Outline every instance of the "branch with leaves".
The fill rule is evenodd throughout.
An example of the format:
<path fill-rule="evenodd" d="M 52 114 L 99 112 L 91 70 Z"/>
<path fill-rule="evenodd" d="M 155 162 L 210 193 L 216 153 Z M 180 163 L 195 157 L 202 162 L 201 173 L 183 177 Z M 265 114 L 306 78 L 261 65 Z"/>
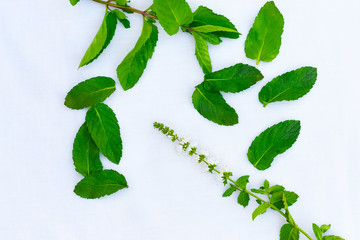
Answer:
<path fill-rule="evenodd" d="M 271 186 L 268 180 L 265 180 L 263 186 L 253 189 L 248 189 L 249 175 L 240 176 L 237 180 L 232 179 L 233 173 L 226 171 L 221 171 L 219 167 L 214 163 L 210 162 L 207 156 L 199 152 L 197 147 L 190 142 L 177 135 L 174 130 L 164 124 L 155 122 L 154 127 L 171 139 L 171 141 L 179 145 L 184 152 L 191 156 L 195 156 L 198 163 L 205 165 L 209 173 L 214 174 L 219 174 L 224 185 L 229 187 L 221 196 L 228 197 L 238 192 L 237 203 L 246 208 L 252 198 L 258 203 L 258 207 L 252 212 L 252 220 L 265 213 L 269 210 L 275 211 L 285 218 L 286 222 L 280 229 L 280 240 L 298 240 L 300 237 L 300 233 L 310 240 L 314 239 L 300 227 L 296 223 L 293 217 L 290 213 L 289 207 L 293 205 L 298 199 L 298 195 L 291 191 L 285 190 L 285 187 L 278 185 Z M 274 125 L 264 131 L 258 136 L 254 140 L 249 148 L 247 153 L 248 159 L 257 169 L 262 170 L 269 168 L 275 157 L 290 148 L 296 140 L 300 132 L 300 121 L 291 120 L 287 120 Z M 313 223 L 313 229 L 316 239 L 321 240 L 343 240 L 343 238 L 332 235 L 323 236 L 324 233 L 329 230 L 331 225 L 324 225 L 318 226 Z"/>

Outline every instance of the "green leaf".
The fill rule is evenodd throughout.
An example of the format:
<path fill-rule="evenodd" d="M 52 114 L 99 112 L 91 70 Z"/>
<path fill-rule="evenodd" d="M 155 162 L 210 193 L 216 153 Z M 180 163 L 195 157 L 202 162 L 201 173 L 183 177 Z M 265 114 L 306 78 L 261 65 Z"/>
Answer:
<path fill-rule="evenodd" d="M 266 194 L 266 191 L 261 189 L 251 189 L 251 193 L 252 192 L 259 194 Z"/>
<path fill-rule="evenodd" d="M 269 188 L 269 181 L 265 179 L 264 182 L 264 189 L 268 190 Z"/>
<path fill-rule="evenodd" d="M 229 19 L 221 15 L 215 13 L 210 9 L 206 7 L 202 6 L 200 6 L 194 13 L 193 21 L 190 25 L 191 28 L 207 25 L 222 27 L 234 30 L 233 32 L 223 31 L 217 31 L 212 33 L 218 37 L 223 37 L 235 39 L 239 38 L 240 32 L 239 34 L 237 30 L 234 25 L 234 24 L 231 23 Z"/>
<path fill-rule="evenodd" d="M 204 87 L 203 83 L 195 87 L 195 90 L 192 96 L 192 102 L 195 108 L 201 115 L 209 120 L 221 125 L 228 125 L 226 126 L 234 125 L 238 123 L 238 116 L 234 109 L 226 103 L 222 95 L 218 92 L 215 93 L 206 91 Z"/>
<path fill-rule="evenodd" d="M 322 240 L 322 232 L 318 225 L 317 226 L 314 222 L 312 225 L 312 226 L 315 236 L 318 240 Z"/>
<path fill-rule="evenodd" d="M 259 99 L 261 103 L 265 106 L 270 103 L 278 101 L 287 101 L 296 100 L 302 97 L 308 93 L 311 89 L 315 83 L 317 76 L 317 69 L 312 67 L 303 67 L 298 69 L 288 72 L 275 78 L 264 86 L 259 93 Z"/>
<path fill-rule="evenodd" d="M 250 199 L 250 198 L 249 194 L 244 191 L 241 191 L 239 195 L 237 200 L 239 204 L 243 206 L 245 209 L 246 205 L 247 207 Z"/>
<path fill-rule="evenodd" d="M 189 5 L 185 0 L 154 0 L 154 4 L 156 11 L 157 17 L 159 18 L 159 22 L 164 29 L 169 35 L 175 35 L 178 31 L 180 26 L 186 26 L 190 24 L 193 20 L 193 14 Z"/>
<path fill-rule="evenodd" d="M 284 224 L 281 229 L 280 232 L 280 240 L 298 240 L 299 238 L 299 231 L 290 224 Z"/>
<path fill-rule="evenodd" d="M 195 43 L 195 54 L 200 66 L 203 70 L 204 74 L 210 73 L 212 70 L 212 68 L 210 56 L 209 54 L 207 42 L 202 38 L 202 36 L 197 34 L 196 32 L 192 32 L 193 37 L 194 35 Z"/>
<path fill-rule="evenodd" d="M 249 175 L 244 175 L 246 176 L 241 176 L 241 177 L 237 179 L 236 184 L 237 182 L 238 187 L 245 190 L 248 182 L 249 182 Z"/>
<path fill-rule="evenodd" d="M 197 32 L 196 34 L 202 38 L 207 42 L 213 45 L 217 45 L 221 43 L 222 41 L 219 37 L 212 33 L 203 33 Z M 191 33 L 194 35 L 194 32 Z"/>
<path fill-rule="evenodd" d="M 275 185 L 273 186 L 268 189 L 270 194 L 272 194 L 276 192 L 284 191 L 285 189 L 283 186 L 279 185 Z"/>
<path fill-rule="evenodd" d="M 288 206 L 290 206 L 294 204 L 297 200 L 298 199 L 298 195 L 296 193 L 288 191 L 283 191 L 279 192 L 276 192 L 272 195 L 270 199 L 270 203 L 272 204 L 279 209 L 280 209 L 284 208 L 283 195 L 285 195 L 286 202 Z"/>
<path fill-rule="evenodd" d="M 120 129 L 114 112 L 106 104 L 100 103 L 95 106 L 89 109 L 86 115 L 86 123 L 92 138 L 102 153 L 113 163 L 118 164 L 122 155 L 122 141 L 120 135 Z"/>
<path fill-rule="evenodd" d="M 281 36 L 283 32 L 284 22 L 283 16 L 275 5 L 273 1 L 269 1 L 261 8 L 259 12 L 249 33 L 245 42 L 245 53 L 248 58 L 256 60 L 257 65 L 259 61 L 270 62 L 278 55 L 281 43 Z"/>
<path fill-rule="evenodd" d="M 204 83 L 205 87 L 208 91 L 219 91 L 235 93 L 242 91 L 249 88 L 263 78 L 263 76 L 259 70 L 252 66 L 240 63 L 235 65 L 215 72 L 209 73 L 205 75 Z"/>
<path fill-rule="evenodd" d="M 115 193 L 119 190 L 124 188 L 128 188 L 126 180 L 124 176 L 113 170 L 104 170 L 87 176 L 78 183 L 75 187 L 74 191 L 78 196 L 89 199 L 93 199 L 98 198 Z"/>
<path fill-rule="evenodd" d="M 130 28 L 130 23 L 128 19 L 118 19 L 126 29 Z"/>
<path fill-rule="evenodd" d="M 332 235 L 327 235 L 329 236 L 325 236 L 324 235 L 323 240 L 346 240 L 342 238 L 341 237 Z"/>
<path fill-rule="evenodd" d="M 75 170 L 84 176 L 103 170 L 102 162 L 101 164 L 99 153 L 99 149 L 98 148 L 92 139 L 85 123 L 80 127 L 77 133 L 73 145 L 73 149 L 72 153 Z"/>
<path fill-rule="evenodd" d="M 114 12 L 117 18 L 122 24 L 125 28 L 130 28 L 130 23 L 128 19 L 126 19 L 127 17 L 124 13 L 117 9 L 113 9 L 115 10 L 112 10 L 113 14 Z"/>
<path fill-rule="evenodd" d="M 106 12 L 102 23 L 97 33 L 90 46 L 87 50 L 85 54 L 80 63 L 79 68 L 90 63 L 98 57 L 109 44 L 114 35 L 116 28 L 117 21 L 116 18 L 116 14 L 112 12 Z"/>
<path fill-rule="evenodd" d="M 253 220 L 258 216 L 261 214 L 265 213 L 270 206 L 270 204 L 266 202 L 265 202 L 261 204 L 254 210 L 254 212 L 252 214 L 252 220 Z"/>
<path fill-rule="evenodd" d="M 193 27 L 192 29 L 197 32 L 205 33 L 220 32 L 218 31 L 229 32 L 237 32 L 237 31 L 230 28 L 218 26 L 208 25 L 202 25 L 204 26 Z"/>
<path fill-rule="evenodd" d="M 135 46 L 124 59 L 120 64 L 117 69 L 117 74 L 121 84 L 121 85 L 125 91 L 131 88 L 136 84 L 143 73 L 146 67 L 148 60 L 152 57 L 158 38 L 158 31 L 156 26 L 143 19 L 143 27 L 141 35 L 138 40 Z"/>
<path fill-rule="evenodd" d="M 236 190 L 236 189 L 232 184 L 231 187 L 226 190 L 222 196 L 223 197 L 228 197 L 232 195 Z"/>
<path fill-rule="evenodd" d="M 129 2 L 126 0 L 115 0 L 116 4 L 124 6 Z"/>
<path fill-rule="evenodd" d="M 331 226 L 331 224 L 325 225 L 327 224 L 322 224 L 324 225 L 321 225 L 320 229 L 322 232 L 323 233 L 327 232 L 330 228 Z"/>
<path fill-rule="evenodd" d="M 80 1 L 78 0 L 70 0 L 71 5 L 74 6 Z"/>
<path fill-rule="evenodd" d="M 77 85 L 70 90 L 65 99 L 64 105 L 70 108 L 75 109 L 80 109 L 96 105 L 96 104 L 104 101 L 108 97 L 115 91 L 115 81 L 111 78 L 99 76 L 100 77 L 95 77 L 82 82 Z"/>
<path fill-rule="evenodd" d="M 270 127 L 264 131 L 258 136 L 254 140 L 248 150 L 247 156 L 250 162 L 259 170 L 264 170 L 270 167 L 275 157 L 279 154 L 283 153 L 293 145 L 297 139 L 299 135 L 300 131 L 300 121 L 292 120 L 287 120 L 274 125 Z"/>

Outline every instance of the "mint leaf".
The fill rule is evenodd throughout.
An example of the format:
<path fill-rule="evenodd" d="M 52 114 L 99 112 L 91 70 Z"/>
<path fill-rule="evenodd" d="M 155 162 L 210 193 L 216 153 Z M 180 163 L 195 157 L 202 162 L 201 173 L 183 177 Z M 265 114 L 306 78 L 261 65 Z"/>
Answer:
<path fill-rule="evenodd" d="M 327 224 L 322 224 L 324 225 L 321 225 L 320 229 L 322 233 L 324 233 L 328 231 L 330 229 L 331 225 L 332 224 L 325 225 Z"/>
<path fill-rule="evenodd" d="M 237 32 L 237 31 L 230 28 L 218 26 L 208 25 L 202 25 L 204 26 L 193 27 L 192 29 L 197 32 L 205 33 L 220 32 L 218 31 L 227 32 Z"/>
<path fill-rule="evenodd" d="M 251 189 L 251 193 L 252 192 L 259 194 L 266 194 L 266 191 L 261 189 Z"/>
<path fill-rule="evenodd" d="M 90 63 L 98 57 L 108 45 L 113 37 L 116 29 L 116 26 L 117 22 L 115 13 L 111 12 L 106 12 L 102 23 L 97 33 L 90 46 L 87 50 L 85 54 L 80 63 L 79 68 Z"/>
<path fill-rule="evenodd" d="M 322 240 L 322 232 L 318 225 L 317 226 L 314 222 L 312 225 L 313 231 L 315 235 L 318 240 Z"/>
<path fill-rule="evenodd" d="M 117 69 L 117 75 L 124 90 L 127 90 L 131 88 L 136 84 L 143 73 L 146 67 L 148 60 L 152 57 L 158 38 L 158 31 L 156 26 L 149 22 L 144 19 L 143 22 L 143 27 L 141 35 L 138 40 L 134 47 L 124 59 L 120 64 Z"/>
<path fill-rule="evenodd" d="M 264 170 L 270 167 L 275 157 L 279 154 L 283 153 L 293 145 L 299 135 L 300 131 L 300 121 L 292 120 L 287 120 L 274 125 L 270 127 L 264 131 L 258 136 L 254 139 L 250 147 L 249 147 L 247 155 L 250 162 L 259 170 Z"/>
<path fill-rule="evenodd" d="M 70 0 L 71 5 L 74 6 L 80 1 L 78 0 Z"/>
<path fill-rule="evenodd" d="M 270 62 L 278 55 L 281 43 L 281 36 L 283 32 L 284 22 L 283 16 L 275 5 L 273 1 L 269 1 L 261 8 L 247 37 L 245 43 L 245 53 L 248 58 L 256 60 L 257 65 L 259 61 Z"/>
<path fill-rule="evenodd" d="M 265 213 L 270 206 L 270 204 L 266 202 L 265 202 L 261 204 L 254 210 L 254 212 L 252 214 L 252 220 L 253 220 L 258 216 L 261 214 Z"/>
<path fill-rule="evenodd" d="M 209 91 L 215 91 L 215 92 L 219 91 L 235 93 L 242 91 L 249 88 L 263 78 L 261 72 L 254 67 L 244 64 L 240 63 L 233 66 L 214 72 L 206 74 L 204 78 L 204 84 L 205 88 Z"/>
<path fill-rule="evenodd" d="M 207 42 L 213 45 L 217 45 L 221 43 L 222 41 L 219 37 L 212 33 L 203 33 L 197 32 L 196 34 L 202 38 Z M 194 34 L 194 32 L 191 33 Z"/>
<path fill-rule="evenodd" d="M 124 6 L 129 2 L 126 0 L 115 0 L 116 4 Z"/>
<path fill-rule="evenodd" d="M 236 28 L 235 28 L 234 24 L 231 23 L 229 19 L 222 15 L 217 14 L 215 13 L 210 9 L 206 7 L 202 6 L 201 6 L 194 12 L 193 21 L 190 25 L 191 28 L 207 25 L 209 25 L 221 27 L 234 30 L 234 32 L 222 31 L 217 31 L 212 33 L 218 37 L 223 37 L 235 39 L 239 38 L 240 33 L 238 33 Z"/>
<path fill-rule="evenodd" d="M 200 66 L 203 70 L 204 74 L 210 73 L 212 70 L 211 60 L 209 55 L 207 42 L 203 39 L 201 35 L 197 34 L 196 32 L 192 32 L 193 37 L 194 35 L 195 45 L 195 54 Z"/>
<path fill-rule="evenodd" d="M 284 191 L 285 189 L 283 186 L 279 185 L 275 185 L 271 187 L 268 189 L 268 190 L 270 194 L 272 194 L 276 192 Z"/>
<path fill-rule="evenodd" d="M 75 187 L 74 191 L 78 196 L 89 199 L 93 199 L 98 198 L 115 193 L 119 190 L 124 188 L 128 188 L 126 180 L 124 176 L 113 170 L 104 170 L 87 176 L 78 183 Z"/>
<path fill-rule="evenodd" d="M 230 188 L 229 188 L 223 193 L 222 197 L 228 197 L 232 195 L 236 190 L 236 188 L 232 185 L 231 184 Z"/>
<path fill-rule="evenodd" d="M 100 77 L 95 77 L 84 81 L 80 83 L 71 89 L 67 95 L 65 99 L 64 105 L 70 108 L 75 109 L 80 109 L 92 106 L 104 101 L 108 97 L 115 91 L 115 81 L 111 78 L 99 76 Z"/>
<path fill-rule="evenodd" d="M 236 182 L 239 188 L 243 189 L 244 191 L 246 188 L 246 186 L 249 181 L 248 178 L 249 180 L 249 175 L 244 175 L 246 176 L 243 176 L 237 179 Z"/>
<path fill-rule="evenodd" d="M 201 115 L 209 120 L 214 122 L 220 125 L 234 125 L 238 123 L 238 116 L 234 109 L 226 103 L 222 95 L 218 92 L 215 93 L 205 90 L 203 83 L 195 87 L 195 90 L 192 96 L 192 102 L 195 108 Z"/>
<path fill-rule="evenodd" d="M 284 224 L 281 229 L 280 232 L 280 240 L 298 240 L 299 238 L 299 231 L 290 224 Z"/>
<path fill-rule="evenodd" d="M 237 200 L 239 204 L 243 206 L 245 209 L 246 205 L 247 207 L 250 199 L 250 198 L 249 194 L 244 191 L 241 191 L 239 195 Z"/>
<path fill-rule="evenodd" d="M 85 123 L 80 127 L 77 133 L 73 145 L 73 149 L 72 153 L 75 170 L 84 176 L 103 170 L 102 162 L 101 164 L 99 153 L 99 149 L 98 148 L 92 139 Z"/>
<path fill-rule="evenodd" d="M 327 235 L 329 236 L 325 236 L 324 235 L 323 240 L 346 240 L 342 238 L 341 237 L 332 235 Z"/>
<path fill-rule="evenodd" d="M 164 29 L 169 35 L 175 35 L 178 31 L 180 26 L 186 26 L 190 24 L 193 20 L 193 14 L 189 5 L 185 0 L 154 0 L 154 6 L 156 10 L 156 14 L 159 20 L 159 22 Z"/>
<path fill-rule="evenodd" d="M 279 209 L 285 208 L 284 207 L 283 196 L 285 196 L 286 202 L 288 206 L 290 206 L 294 204 L 297 200 L 299 196 L 296 193 L 288 191 L 282 191 L 280 192 L 276 192 L 272 195 L 270 199 L 270 203 L 272 204 Z"/>
<path fill-rule="evenodd" d="M 317 69 L 312 67 L 303 67 L 298 69 L 288 72 L 275 78 L 264 86 L 259 93 L 259 99 L 261 103 L 265 106 L 269 103 L 279 101 L 287 101 L 296 100 L 302 97 L 308 93 L 311 89 L 315 83 L 317 76 Z"/>
<path fill-rule="evenodd" d="M 102 153 L 113 163 L 118 164 L 122 155 L 122 141 L 120 135 L 120 129 L 114 112 L 106 104 L 100 103 L 95 106 L 89 109 L 86 115 L 86 122 L 87 126 L 92 138 Z"/>
<path fill-rule="evenodd" d="M 126 19 L 127 17 L 124 13 L 117 9 L 113 9 L 115 10 L 112 10 L 113 14 L 114 12 L 117 18 L 122 24 L 125 28 L 130 28 L 130 23 L 128 19 Z"/>

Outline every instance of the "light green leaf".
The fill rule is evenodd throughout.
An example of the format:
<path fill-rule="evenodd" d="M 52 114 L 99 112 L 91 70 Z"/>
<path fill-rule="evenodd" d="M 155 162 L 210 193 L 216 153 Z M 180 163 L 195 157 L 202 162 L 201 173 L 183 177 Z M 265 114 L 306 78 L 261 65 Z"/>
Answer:
<path fill-rule="evenodd" d="M 327 235 L 329 236 L 325 236 L 324 235 L 323 240 L 346 240 L 342 238 L 341 237 L 332 235 Z"/>
<path fill-rule="evenodd" d="M 206 74 L 204 80 L 204 84 L 205 88 L 209 91 L 215 91 L 215 92 L 219 91 L 235 93 L 242 91 L 250 87 L 262 79 L 263 79 L 263 76 L 259 70 L 252 66 L 240 63 L 233 66 L 214 72 Z"/>
<path fill-rule="evenodd" d="M 78 0 L 70 0 L 71 5 L 74 6 L 80 1 Z"/>
<path fill-rule="evenodd" d="M 90 108 L 86 115 L 86 123 L 89 131 L 94 141 L 102 153 L 113 163 L 118 164 L 122 155 L 122 141 L 120 135 L 120 129 L 114 112 L 106 104 L 100 103 L 95 106 Z"/>
<path fill-rule="evenodd" d="M 237 30 L 234 25 L 234 24 L 231 23 L 229 19 L 221 15 L 215 13 L 210 9 L 206 7 L 202 6 L 200 6 L 194 13 L 193 21 L 190 25 L 191 28 L 207 25 L 209 25 L 221 27 L 234 30 L 233 32 L 223 31 L 217 31 L 212 33 L 218 37 L 223 37 L 235 39 L 239 38 L 240 32 L 239 34 Z"/>
<path fill-rule="evenodd" d="M 202 25 L 204 26 L 193 27 L 192 29 L 197 32 L 205 33 L 220 32 L 218 31 L 227 32 L 237 32 L 237 31 L 230 28 L 223 27 L 219 26 L 207 25 Z"/>
<path fill-rule="evenodd" d="M 204 74 L 210 73 L 212 70 L 212 68 L 210 56 L 209 54 L 207 42 L 202 38 L 202 36 L 197 34 L 196 32 L 192 32 L 193 37 L 194 35 L 195 43 L 195 54 L 200 66 L 203 70 Z"/>
<path fill-rule="evenodd" d="M 270 103 L 278 101 L 287 101 L 296 100 L 302 97 L 308 93 L 311 89 L 315 83 L 317 76 L 317 69 L 312 67 L 303 67 L 298 69 L 288 72 L 275 78 L 264 86 L 259 93 L 259 99 L 261 103 L 265 106 Z"/>
<path fill-rule="evenodd" d="M 195 108 L 201 115 L 209 120 L 221 125 L 234 125 L 238 123 L 238 115 L 232 107 L 228 105 L 222 96 L 219 92 L 215 93 L 206 91 L 202 83 L 194 88 L 195 90 L 192 96 L 192 101 Z"/>
<path fill-rule="evenodd" d="M 64 105 L 70 108 L 75 109 L 80 109 L 96 105 L 96 104 L 104 101 L 108 97 L 115 91 L 115 81 L 111 78 L 99 76 L 100 77 L 95 77 L 82 82 L 77 85 L 70 90 L 65 99 Z"/>
<path fill-rule="evenodd" d="M 128 188 L 126 180 L 124 176 L 113 170 L 104 170 L 87 176 L 78 183 L 75 187 L 74 191 L 78 196 L 89 199 L 93 199 L 98 198 L 115 193 L 119 190 L 124 188 Z"/>
<path fill-rule="evenodd" d="M 115 0 L 116 4 L 123 6 L 124 6 L 129 2 L 126 0 Z"/>
<path fill-rule="evenodd" d="M 251 189 L 251 193 L 252 192 L 259 194 L 266 194 L 266 191 L 262 189 Z"/>
<path fill-rule="evenodd" d="M 284 191 L 285 189 L 283 186 L 279 185 L 275 185 L 269 188 L 269 193 L 272 194 L 276 192 Z"/>
<path fill-rule="evenodd" d="M 315 235 L 315 236 L 318 240 L 322 240 L 322 232 L 319 227 L 319 226 L 314 223 L 312 225 L 313 231 Z"/>
<path fill-rule="evenodd" d="M 118 20 L 121 20 L 126 18 L 126 15 L 124 13 L 117 9 L 113 9 L 115 10 L 112 10 L 113 14 L 114 12 Z"/>
<path fill-rule="evenodd" d="M 197 32 L 196 34 L 201 37 L 207 42 L 213 45 L 217 45 L 221 43 L 222 41 L 219 37 L 212 33 L 203 33 Z M 193 31 L 192 34 L 194 33 Z"/>
<path fill-rule="evenodd" d="M 275 5 L 273 1 L 269 1 L 261 8 L 259 12 L 249 33 L 245 42 L 245 52 L 247 57 L 255 60 L 258 65 L 259 61 L 270 62 L 278 55 L 281 44 L 281 36 L 283 32 L 284 22 L 283 16 Z"/>
<path fill-rule="evenodd" d="M 240 188 L 245 190 L 247 185 L 249 182 L 249 175 L 244 175 L 246 176 L 243 176 L 237 179 L 236 182 L 239 188 Z"/>
<path fill-rule="evenodd" d="M 236 190 L 236 188 L 232 185 L 231 184 L 230 188 L 227 189 L 222 196 L 223 197 L 228 197 L 232 195 Z"/>
<path fill-rule="evenodd" d="M 271 204 L 272 204 L 279 209 L 281 209 L 285 207 L 283 200 L 283 199 L 285 195 L 286 202 L 288 206 L 290 206 L 294 204 L 297 200 L 299 196 L 296 193 L 288 191 L 283 191 L 279 192 L 273 193 L 270 199 Z"/>
<path fill-rule="evenodd" d="M 155 6 L 157 16 L 161 25 L 164 29 L 169 35 L 175 35 L 178 31 L 180 26 L 186 26 L 190 24 L 193 20 L 193 14 L 189 5 L 185 0 L 154 0 L 154 8 Z"/>
<path fill-rule="evenodd" d="M 300 132 L 300 121 L 292 120 L 287 120 L 274 125 L 270 127 L 264 131 L 258 136 L 254 140 L 248 150 L 247 156 L 250 162 L 259 170 L 264 170 L 270 167 L 275 157 L 280 154 L 284 152 L 288 149 L 294 144 L 298 137 Z"/>
<path fill-rule="evenodd" d="M 99 150 L 98 148 L 92 139 L 85 122 L 78 131 L 73 144 L 73 149 L 72 153 L 75 170 L 84 176 L 97 172 L 101 171 L 103 168 L 101 161 L 100 162 Z"/>
<path fill-rule="evenodd" d="M 87 50 L 85 54 L 80 63 L 79 68 L 90 63 L 98 57 L 109 44 L 114 35 L 116 28 L 116 26 L 117 22 L 115 13 L 111 12 L 106 12 L 102 23 L 97 33 L 90 46 Z"/>
<path fill-rule="evenodd" d="M 244 191 L 241 191 L 239 195 L 237 200 L 239 204 L 243 206 L 245 209 L 246 205 L 247 207 L 250 199 L 250 198 L 249 194 Z"/>
<path fill-rule="evenodd" d="M 265 213 L 270 206 L 271 205 L 267 202 L 263 202 L 265 203 L 260 204 L 254 211 L 252 214 L 252 220 L 253 220 L 258 216 L 261 214 Z"/>
<path fill-rule="evenodd" d="M 299 231 L 290 224 L 284 224 L 281 229 L 280 232 L 280 240 L 298 240 L 299 238 Z"/>
<path fill-rule="evenodd" d="M 158 38 L 158 31 L 156 26 L 149 22 L 144 19 L 143 22 L 143 27 L 141 35 L 138 40 L 134 47 L 124 59 L 120 64 L 117 69 L 117 75 L 124 90 L 130 89 L 137 83 L 144 71 L 146 67 L 148 60 L 152 57 Z"/>
<path fill-rule="evenodd" d="M 323 233 L 327 232 L 330 228 L 331 226 L 331 224 L 325 225 L 327 224 L 322 224 L 324 225 L 321 225 L 320 229 L 322 232 Z"/>

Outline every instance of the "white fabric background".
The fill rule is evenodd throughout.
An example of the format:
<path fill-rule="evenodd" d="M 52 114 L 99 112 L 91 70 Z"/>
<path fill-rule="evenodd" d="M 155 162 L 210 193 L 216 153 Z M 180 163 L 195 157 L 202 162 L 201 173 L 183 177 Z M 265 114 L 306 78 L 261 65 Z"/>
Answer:
<path fill-rule="evenodd" d="M 74 169 L 71 156 L 73 139 L 85 116 L 86 110 L 73 111 L 62 105 L 67 92 L 76 84 L 91 77 L 102 75 L 116 79 L 116 67 L 133 46 L 141 31 L 141 17 L 135 13 L 129 16 L 133 28 L 126 30 L 118 24 L 114 39 L 101 56 L 91 64 L 78 70 L 77 66 L 100 25 L 104 12 L 102 5 L 86 0 L 73 7 L 67 1 L 21 0 L 16 2 L 2 0 L 0 4 L 0 70 L 1 88 L 0 146 L 2 151 L 0 174 L 0 240 L 95 239 L 154 240 L 277 239 L 284 219 L 274 212 L 267 213 L 252 222 L 251 214 L 256 205 L 254 201 L 245 209 L 236 203 L 236 197 L 222 198 L 224 186 L 211 175 L 206 173 L 191 159 L 178 153 L 171 142 L 152 128 L 153 121 L 161 121 L 195 140 L 238 177 L 249 173 L 251 187 L 258 187 L 266 177 L 272 184 L 281 184 L 300 195 L 299 201 L 291 208 L 295 219 L 305 231 L 311 232 L 311 223 L 332 223 L 330 234 L 340 235 L 348 240 L 360 239 L 358 218 L 360 214 L 359 174 L 360 170 L 359 83 L 360 2 L 356 0 L 315 0 L 275 1 L 285 18 L 285 27 L 280 54 L 272 63 L 261 63 L 258 67 L 266 77 L 250 89 L 238 94 L 224 94 L 227 101 L 239 113 L 239 124 L 231 127 L 219 126 L 205 119 L 196 112 L 191 103 L 191 96 L 195 85 L 202 81 L 203 75 L 194 55 L 194 41 L 190 35 L 181 33 L 171 37 L 160 30 L 158 45 L 143 76 L 134 88 L 124 92 L 117 81 L 117 90 L 106 102 L 117 113 L 124 145 L 123 157 L 118 167 L 103 159 L 104 167 L 116 170 L 126 175 L 130 188 L 98 200 L 86 200 L 75 195 L 72 190 L 81 177 Z M 254 61 L 246 58 L 244 52 L 244 41 L 256 15 L 265 1 L 238 0 L 187 0 L 194 11 L 201 3 L 230 18 L 243 35 L 237 40 L 226 40 L 219 46 L 209 47 L 215 71 L 239 62 L 255 65 Z M 246 158 L 247 149 L 254 137 L 269 126 L 286 119 L 301 119 L 302 129 L 297 142 L 289 151 L 277 157 L 270 169 L 260 172 L 253 168 Z M 274 103 L 263 108 L 257 98 L 258 91 L 272 78 L 283 73 L 307 65 L 318 67 L 318 80 L 311 92 L 299 101 Z M 147 0 L 133 0 L 131 6 L 145 10 L 151 3 Z"/>

